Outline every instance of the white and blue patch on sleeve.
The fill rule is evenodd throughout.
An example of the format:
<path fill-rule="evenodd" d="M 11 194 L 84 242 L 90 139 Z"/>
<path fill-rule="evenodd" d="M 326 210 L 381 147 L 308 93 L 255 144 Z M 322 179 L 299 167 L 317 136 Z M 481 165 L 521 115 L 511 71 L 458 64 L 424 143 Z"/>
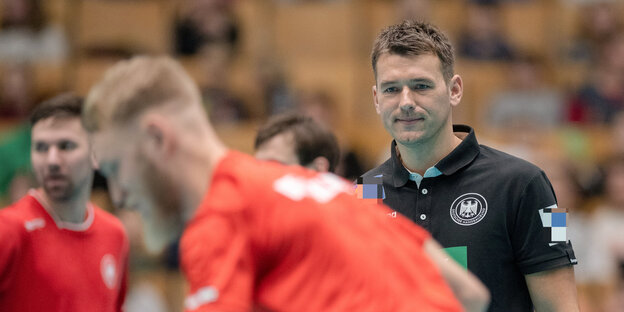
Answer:
<path fill-rule="evenodd" d="M 543 227 L 548 229 L 550 233 L 549 238 L 550 242 L 549 245 L 552 246 L 558 243 L 565 242 L 567 241 L 566 231 L 567 227 L 567 209 L 563 208 L 558 208 L 556 204 L 555 204 L 539 210 L 539 212 Z"/>

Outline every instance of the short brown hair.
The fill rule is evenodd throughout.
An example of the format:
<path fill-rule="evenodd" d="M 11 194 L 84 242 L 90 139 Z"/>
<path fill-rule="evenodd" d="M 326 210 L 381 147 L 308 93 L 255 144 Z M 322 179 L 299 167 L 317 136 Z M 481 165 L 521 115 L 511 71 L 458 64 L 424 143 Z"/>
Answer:
<path fill-rule="evenodd" d="M 284 114 L 273 117 L 266 124 L 260 128 L 256 137 L 254 148 L 256 149 L 274 137 L 280 134 L 289 132 L 293 133 L 295 153 L 298 157 L 300 165 L 304 166 L 312 163 L 315 158 L 321 156 L 326 158 L 329 162 L 329 171 L 334 172 L 339 159 L 339 149 L 336 138 L 331 132 L 316 122 L 310 117 L 298 114 Z"/>
<path fill-rule="evenodd" d="M 92 88 L 87 97 L 83 117 L 83 123 L 88 132 L 93 132 L 97 131 L 107 124 L 123 124 L 134 119 L 141 113 L 150 108 L 173 102 L 181 104 L 202 103 L 198 88 L 190 77 L 180 65 L 170 57 L 159 57 L 137 56 L 127 60 L 119 62 L 107 71 L 102 79 Z"/>
<path fill-rule="evenodd" d="M 53 117 L 75 117 L 80 118 L 83 108 L 83 98 L 71 93 L 62 93 L 39 104 L 33 111 L 30 117 L 30 123 L 32 127 L 41 120 Z"/>
<path fill-rule="evenodd" d="M 374 43 L 371 57 L 373 70 L 376 78 L 377 76 L 377 63 L 380 56 L 384 53 L 395 54 L 405 56 L 417 56 L 430 53 L 437 55 L 440 60 L 441 66 L 441 71 L 446 81 L 450 81 L 454 73 L 454 52 L 451 44 L 448 38 L 434 25 L 424 22 L 406 20 L 401 23 L 387 27 L 380 32 Z"/>

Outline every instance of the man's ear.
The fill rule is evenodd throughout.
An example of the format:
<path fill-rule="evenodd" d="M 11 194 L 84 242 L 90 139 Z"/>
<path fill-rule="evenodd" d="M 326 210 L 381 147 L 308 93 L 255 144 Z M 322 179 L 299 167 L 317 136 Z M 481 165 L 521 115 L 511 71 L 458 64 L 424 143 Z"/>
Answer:
<path fill-rule="evenodd" d="M 458 75 L 454 75 L 451 79 L 449 83 L 450 87 L 450 102 L 453 107 L 454 107 L 458 106 L 462 98 L 463 94 L 463 82 L 460 76 Z"/>
<path fill-rule="evenodd" d="M 320 172 L 328 172 L 330 167 L 330 164 L 328 159 L 322 156 L 318 156 L 309 164 L 306 167 L 314 170 Z"/>
<path fill-rule="evenodd" d="M 170 156 L 175 142 L 173 130 L 169 122 L 161 116 L 154 114 L 145 116 L 141 124 L 141 142 L 142 148 L 148 157 L 153 156 L 167 157 Z"/>
<path fill-rule="evenodd" d="M 377 90 L 376 85 L 373 85 L 372 89 L 374 104 L 375 108 L 377 113 L 380 114 L 379 101 L 378 103 L 377 94 Z"/>

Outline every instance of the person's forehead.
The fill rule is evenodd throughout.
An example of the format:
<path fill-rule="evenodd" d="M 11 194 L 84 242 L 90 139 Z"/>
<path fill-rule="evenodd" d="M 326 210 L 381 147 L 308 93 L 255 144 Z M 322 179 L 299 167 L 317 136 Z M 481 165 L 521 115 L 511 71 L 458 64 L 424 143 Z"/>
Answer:
<path fill-rule="evenodd" d="M 33 140 L 61 139 L 82 140 L 87 138 L 87 134 L 82 126 L 79 117 L 50 117 L 38 121 L 32 128 L 32 134 Z"/>
<path fill-rule="evenodd" d="M 398 66 L 402 67 L 407 66 L 429 67 L 433 68 L 435 67 L 439 67 L 440 63 L 440 59 L 437 55 L 432 53 L 428 53 L 417 55 L 404 55 L 393 53 L 383 53 L 379 58 L 377 63 L 378 69 L 382 69 L 385 67 L 394 67 Z"/>
<path fill-rule="evenodd" d="M 414 56 L 384 53 L 377 63 L 377 77 L 378 81 L 395 79 L 398 74 L 402 79 L 407 78 L 436 78 L 442 75 L 440 59 L 435 54 L 426 54 Z"/>

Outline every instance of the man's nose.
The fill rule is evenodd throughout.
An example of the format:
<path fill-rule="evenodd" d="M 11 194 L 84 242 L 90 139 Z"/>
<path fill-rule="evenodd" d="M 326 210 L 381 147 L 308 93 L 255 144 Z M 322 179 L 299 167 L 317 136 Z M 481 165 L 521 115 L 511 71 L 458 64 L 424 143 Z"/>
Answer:
<path fill-rule="evenodd" d="M 401 90 L 400 97 L 400 106 L 401 110 L 406 111 L 411 111 L 415 109 L 415 102 L 413 98 L 413 94 L 408 86 L 403 86 L 403 89 Z"/>
<path fill-rule="evenodd" d="M 54 146 L 53 146 L 49 148 L 47 155 L 47 160 L 48 166 L 53 167 L 59 167 L 61 162 L 61 157 L 60 152 L 58 148 Z"/>

